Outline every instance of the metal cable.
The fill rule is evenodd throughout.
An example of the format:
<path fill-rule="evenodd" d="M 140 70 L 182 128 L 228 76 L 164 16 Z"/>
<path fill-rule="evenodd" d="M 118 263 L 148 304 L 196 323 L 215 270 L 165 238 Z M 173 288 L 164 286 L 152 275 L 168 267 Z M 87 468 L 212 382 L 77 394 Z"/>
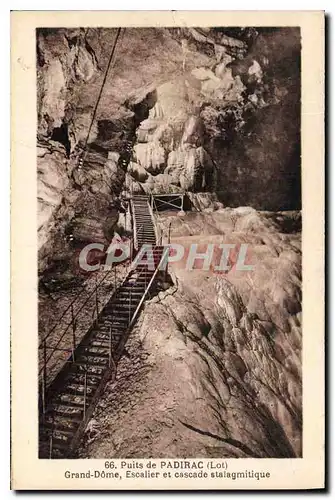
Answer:
<path fill-rule="evenodd" d="M 117 44 L 121 31 L 122 28 L 118 28 L 117 31 L 113 46 L 109 59 L 107 66 L 102 84 L 100 90 L 96 103 L 93 113 L 90 125 L 85 142 L 84 147 L 84 155 L 85 155 L 88 142 L 91 131 L 96 115 L 98 107 L 107 78 L 108 74 L 115 52 Z"/>

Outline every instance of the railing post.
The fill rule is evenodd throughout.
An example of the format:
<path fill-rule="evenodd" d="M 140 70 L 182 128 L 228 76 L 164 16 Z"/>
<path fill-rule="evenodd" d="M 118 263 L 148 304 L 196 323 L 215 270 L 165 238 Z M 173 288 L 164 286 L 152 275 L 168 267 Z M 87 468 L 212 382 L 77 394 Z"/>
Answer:
<path fill-rule="evenodd" d="M 87 365 L 85 365 L 84 383 L 84 403 L 83 416 L 83 420 L 85 420 L 86 416 L 86 405 L 87 387 Z"/>
<path fill-rule="evenodd" d="M 172 222 L 171 220 L 169 224 L 168 235 L 168 245 L 170 245 L 170 241 L 171 229 Z"/>
<path fill-rule="evenodd" d="M 49 459 L 52 459 L 53 442 L 53 431 L 52 431 L 50 436 L 49 447 Z"/>
<path fill-rule="evenodd" d="M 166 252 L 168 251 L 164 249 L 163 252 L 164 257 L 165 261 L 164 266 L 165 271 L 164 274 L 164 279 L 165 283 L 167 281 L 168 269 L 168 259 L 169 253 Z"/>
<path fill-rule="evenodd" d="M 46 357 L 46 341 L 44 338 L 43 347 L 43 363 L 42 382 L 42 402 L 43 420 L 45 416 L 46 406 L 46 388 L 47 380 L 46 382 L 47 375 L 47 371 L 46 362 L 47 364 Z"/>
<path fill-rule="evenodd" d="M 112 325 L 110 328 L 109 345 L 109 366 L 111 369 L 112 361 Z"/>
<path fill-rule="evenodd" d="M 129 315 L 128 324 L 130 323 L 131 319 L 131 312 L 132 296 L 132 288 L 130 285 L 130 293 L 129 308 Z"/>
<path fill-rule="evenodd" d="M 116 267 L 114 264 L 114 293 L 115 291 L 117 286 L 116 273 Z"/>
<path fill-rule="evenodd" d="M 98 295 L 98 283 L 97 274 L 96 276 L 96 283 L 95 292 L 96 308 L 96 324 L 98 325 L 99 308 Z"/>
<path fill-rule="evenodd" d="M 74 315 L 73 304 L 71 304 L 71 309 L 72 335 L 72 344 L 73 342 L 72 349 L 72 361 L 75 362 L 75 356 L 76 342 L 75 329 L 76 331 L 75 320 Z"/>

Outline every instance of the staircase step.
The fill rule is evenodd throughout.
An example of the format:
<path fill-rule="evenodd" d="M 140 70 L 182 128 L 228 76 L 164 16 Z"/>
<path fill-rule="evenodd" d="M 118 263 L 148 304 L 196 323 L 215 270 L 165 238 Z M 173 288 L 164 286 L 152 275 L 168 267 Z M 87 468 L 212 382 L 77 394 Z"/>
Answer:
<path fill-rule="evenodd" d="M 151 261 L 150 265 L 143 265 L 136 267 L 136 270 L 137 276 L 135 277 L 136 281 L 138 277 L 141 276 L 152 276 L 154 273 L 156 269 L 154 261 L 153 264 Z"/>
<path fill-rule="evenodd" d="M 116 331 L 114 335 L 115 337 L 116 338 L 112 339 L 112 347 L 114 350 L 115 343 L 119 342 L 120 338 L 125 334 L 127 330 L 125 330 L 119 333 L 116 333 Z M 109 344 L 109 335 L 106 334 L 104 337 L 101 334 L 101 338 L 97 339 L 98 342 L 103 341 Z"/>
<path fill-rule="evenodd" d="M 120 293 L 117 298 L 122 300 L 123 301 L 130 300 L 130 296 L 131 298 L 131 300 L 140 300 L 143 293 L 144 292 L 139 289 L 137 290 L 132 287 L 130 287 L 121 295 Z"/>
<path fill-rule="evenodd" d="M 136 283 L 135 281 L 133 282 L 129 282 L 124 284 L 123 289 L 128 292 L 131 291 L 137 292 L 139 293 L 141 292 L 143 288 L 141 284 L 140 286 L 137 281 Z"/>
<path fill-rule="evenodd" d="M 124 329 L 115 328 L 109 329 L 101 332 L 100 334 L 101 338 L 97 338 L 99 334 L 95 335 L 90 344 L 92 347 L 96 347 L 98 348 L 102 347 L 105 349 L 109 349 L 109 344 L 111 339 L 113 344 L 113 340 L 118 340 L 119 337 L 124 333 Z"/>
<path fill-rule="evenodd" d="M 93 342 L 92 343 L 92 348 L 96 347 L 96 344 L 99 343 L 103 342 L 106 346 L 105 348 L 109 353 L 110 346 L 110 342 L 109 333 L 107 336 L 107 333 L 105 337 L 101 336 L 101 338 L 93 340 L 95 341 Z M 121 333 L 118 335 L 114 334 L 115 338 L 112 338 L 111 346 L 113 350 L 114 345 L 118 342 L 123 333 Z"/>
<path fill-rule="evenodd" d="M 103 321 L 101 321 L 101 325 L 99 326 L 103 327 L 112 326 L 118 323 L 119 323 L 117 316 L 113 314 L 113 308 L 112 308 L 105 312 Z"/>
<path fill-rule="evenodd" d="M 112 341 L 113 339 L 113 335 L 120 334 L 118 333 L 122 334 L 127 328 L 127 326 L 126 322 L 122 322 L 121 324 L 116 324 L 109 326 L 105 328 L 101 328 L 98 333 L 97 331 L 92 339 L 93 341 L 97 341 L 104 340 L 109 342 L 110 338 L 110 335 L 112 335 Z"/>
<path fill-rule="evenodd" d="M 88 363 L 85 362 L 80 365 L 81 366 L 85 369 L 88 376 L 99 376 L 101 380 L 101 378 L 103 375 L 104 371 L 106 367 L 105 366 L 97 365 L 92 365 Z M 78 362 L 77 365 L 78 367 Z"/>
<path fill-rule="evenodd" d="M 150 276 L 141 276 L 137 279 L 137 283 L 140 284 L 142 283 L 147 284 L 149 283 L 151 279 L 153 274 Z"/>
<path fill-rule="evenodd" d="M 51 456 L 53 456 L 55 450 L 56 451 L 64 451 L 64 452 L 68 450 L 70 443 L 66 440 L 62 440 L 54 438 L 52 440 L 52 445 Z"/>
<path fill-rule="evenodd" d="M 70 444 L 70 442 L 74 436 L 75 432 L 73 431 L 68 430 L 50 426 L 51 427 L 43 427 L 40 431 L 40 439 L 42 435 L 50 444 L 50 439 L 52 435 L 52 441 L 55 439 L 60 439 L 68 444 Z"/>
<path fill-rule="evenodd" d="M 128 326 L 126 320 L 125 322 L 123 318 L 120 322 L 117 318 L 111 318 L 105 326 L 101 325 L 101 326 L 98 332 L 97 330 L 94 335 L 94 340 L 98 340 L 98 335 L 102 335 L 106 336 L 107 335 L 109 340 L 110 332 L 113 335 L 114 332 L 123 331 Z"/>
<path fill-rule="evenodd" d="M 70 407 L 70 408 L 74 408 L 78 409 L 78 408 L 83 410 L 84 408 L 84 399 L 81 401 L 68 401 L 64 398 L 65 394 L 62 393 L 61 397 L 57 398 L 54 399 L 53 403 L 56 404 L 57 404 Z M 88 403 L 87 401 L 86 405 Z"/>
<path fill-rule="evenodd" d="M 95 355 L 81 354 L 78 362 L 89 366 L 100 367 L 106 367 L 108 362 L 108 357 L 101 358 L 101 357 Z"/>
<path fill-rule="evenodd" d="M 135 269 L 137 272 L 144 271 L 152 272 L 153 273 L 155 269 L 155 265 L 156 263 L 154 257 L 153 259 L 149 259 L 146 263 L 142 264 L 137 264 L 135 268 Z"/>
<path fill-rule="evenodd" d="M 109 353 L 105 350 L 106 351 L 102 353 L 100 352 L 92 351 L 92 349 L 97 349 L 97 348 L 93 346 L 91 346 L 83 348 L 83 352 L 80 354 L 83 354 L 85 356 L 90 356 L 98 358 L 105 359 L 109 357 Z"/>
<path fill-rule="evenodd" d="M 103 347 L 109 350 L 110 348 L 109 339 L 107 342 L 106 340 L 102 341 L 97 340 L 91 343 L 92 347 L 100 347 L 101 343 L 103 346 Z M 119 334 L 116 333 L 112 334 L 112 348 L 113 346 L 113 341 L 119 341 L 119 340 L 122 336 L 123 333 L 120 332 Z"/>
<path fill-rule="evenodd" d="M 127 293 L 127 295 L 122 296 L 118 296 L 113 304 L 113 306 L 119 306 L 125 304 L 126 304 L 131 301 L 133 303 L 140 300 L 140 298 L 141 294 L 137 294 L 135 298 L 134 295 L 135 294 Z"/>
<path fill-rule="evenodd" d="M 119 294 L 115 297 L 113 302 L 110 305 L 110 306 L 106 312 L 109 314 L 105 317 L 113 316 L 113 312 L 115 307 L 115 305 L 119 305 L 127 299 L 131 297 L 133 301 L 140 300 L 140 291 L 137 291 L 135 295 L 133 294 L 131 290 L 126 290 L 123 295 Z M 133 286 L 131 284 L 130 287 L 132 290 Z"/>
<path fill-rule="evenodd" d="M 73 425 L 69 427 L 67 419 L 63 421 L 43 422 L 43 426 L 40 426 L 40 432 L 45 430 L 43 429 L 45 429 L 50 432 L 50 431 L 57 430 L 57 432 L 61 432 L 66 435 L 73 436 L 76 431 L 78 427 L 78 425 Z"/>
<path fill-rule="evenodd" d="M 105 355 L 107 352 L 107 356 L 109 351 L 107 346 L 103 345 L 96 344 L 96 340 L 95 342 L 94 339 L 90 339 L 92 340 L 87 344 L 83 345 L 80 346 L 85 350 L 86 349 L 92 350 L 90 349 L 95 349 L 96 354 Z"/>
<path fill-rule="evenodd" d="M 128 307 L 126 307 L 123 309 L 119 309 L 117 313 L 121 320 L 122 319 L 127 318 L 131 319 L 132 315 L 135 310 L 137 306 L 134 308 L 132 308 L 131 307 L 130 312 Z"/>
<path fill-rule="evenodd" d="M 70 374 L 67 378 L 65 382 L 70 384 L 73 385 L 84 385 L 85 383 L 85 375 L 82 373 L 78 373 L 74 374 Z M 93 388 L 97 388 L 100 382 L 101 378 L 100 376 L 96 375 L 87 375 L 86 378 L 86 385 Z"/>
<path fill-rule="evenodd" d="M 124 308 L 126 305 L 127 309 L 130 305 L 130 308 L 135 307 L 136 307 L 136 303 L 140 300 L 140 297 L 138 295 L 137 299 L 129 294 L 130 295 L 126 298 L 122 300 L 121 298 L 117 298 L 113 304 L 113 308 L 112 311 L 115 312 L 119 309 L 122 308 Z"/>
<path fill-rule="evenodd" d="M 99 332 L 95 332 L 99 335 L 107 336 L 109 341 L 110 335 L 110 334 L 114 335 L 113 334 L 121 331 L 124 331 L 127 327 L 128 326 L 126 321 L 122 318 L 116 318 L 112 320 L 111 320 L 108 325 L 104 325 L 106 326 L 100 328 Z M 94 339 L 94 340 L 98 340 L 98 338 L 95 334 Z"/>
<path fill-rule="evenodd" d="M 108 342 L 110 341 L 110 336 L 112 336 L 112 343 L 113 341 L 113 336 L 116 335 L 122 334 L 126 331 L 128 327 L 128 323 L 122 318 L 122 321 L 118 323 L 115 322 L 113 325 L 108 325 L 108 327 L 102 328 L 101 327 L 98 333 L 97 331 L 92 339 L 92 341 L 98 341 L 98 342 L 102 340 Z"/>
<path fill-rule="evenodd" d="M 68 395 L 79 396 L 83 396 L 84 394 L 85 389 L 84 384 L 82 385 L 76 385 L 72 384 L 72 387 L 67 387 L 66 390 L 66 394 Z M 87 395 L 89 396 L 93 396 L 95 392 L 94 388 L 91 386 L 86 386 Z"/>
<path fill-rule="evenodd" d="M 100 335 L 106 337 L 109 341 L 110 335 L 112 332 L 112 335 L 119 332 L 123 332 L 127 329 L 128 325 L 128 322 L 126 318 L 122 317 L 119 317 L 121 318 L 116 319 L 108 325 L 105 327 L 100 329 Z M 98 336 L 95 336 L 95 339 L 98 340 Z"/>
<path fill-rule="evenodd" d="M 134 304 L 134 301 L 128 301 L 127 303 L 119 304 L 118 307 L 115 308 L 115 311 L 117 315 L 120 313 L 124 313 L 124 312 L 132 314 L 134 312 L 138 305 L 139 301 L 136 301 Z"/>
<path fill-rule="evenodd" d="M 52 413 L 56 415 L 61 415 L 59 416 L 65 417 L 70 421 L 74 422 L 81 423 L 83 419 L 83 411 L 78 411 L 78 408 L 69 406 L 65 408 L 63 404 L 61 408 L 57 406 L 53 408 L 52 409 Z M 70 411 L 70 410 L 74 410 L 75 411 Z"/>

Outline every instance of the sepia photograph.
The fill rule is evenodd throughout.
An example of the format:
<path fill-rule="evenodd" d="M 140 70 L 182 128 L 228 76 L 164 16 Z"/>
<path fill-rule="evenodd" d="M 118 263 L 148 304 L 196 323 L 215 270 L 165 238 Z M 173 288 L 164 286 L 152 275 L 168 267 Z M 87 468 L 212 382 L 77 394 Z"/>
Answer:
<path fill-rule="evenodd" d="M 323 67 L 324 19 L 323 12 L 155 12 L 15 12 L 12 17 L 12 197 L 13 201 L 12 272 L 12 471 L 14 488 L 23 489 L 294 489 L 322 487 L 324 479 L 324 281 L 324 152 Z"/>

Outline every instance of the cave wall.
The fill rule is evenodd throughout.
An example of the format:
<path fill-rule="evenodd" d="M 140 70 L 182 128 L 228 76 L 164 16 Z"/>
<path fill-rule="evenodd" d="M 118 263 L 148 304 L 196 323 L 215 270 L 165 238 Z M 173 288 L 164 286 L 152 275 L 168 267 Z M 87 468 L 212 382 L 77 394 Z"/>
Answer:
<path fill-rule="evenodd" d="M 233 63 L 233 74 L 240 74 L 246 85 L 249 101 L 244 107 L 241 119 L 245 122 L 237 134 L 233 134 L 228 145 L 216 140 L 209 149 L 220 166 L 220 198 L 230 206 L 249 205 L 262 210 L 288 210 L 301 208 L 300 105 L 301 94 L 300 67 L 300 30 L 296 28 L 282 28 L 271 30 L 267 29 L 257 37 L 245 59 Z M 252 60 L 260 61 L 263 71 L 262 82 L 258 86 L 251 80 L 245 80 L 245 69 Z"/>

